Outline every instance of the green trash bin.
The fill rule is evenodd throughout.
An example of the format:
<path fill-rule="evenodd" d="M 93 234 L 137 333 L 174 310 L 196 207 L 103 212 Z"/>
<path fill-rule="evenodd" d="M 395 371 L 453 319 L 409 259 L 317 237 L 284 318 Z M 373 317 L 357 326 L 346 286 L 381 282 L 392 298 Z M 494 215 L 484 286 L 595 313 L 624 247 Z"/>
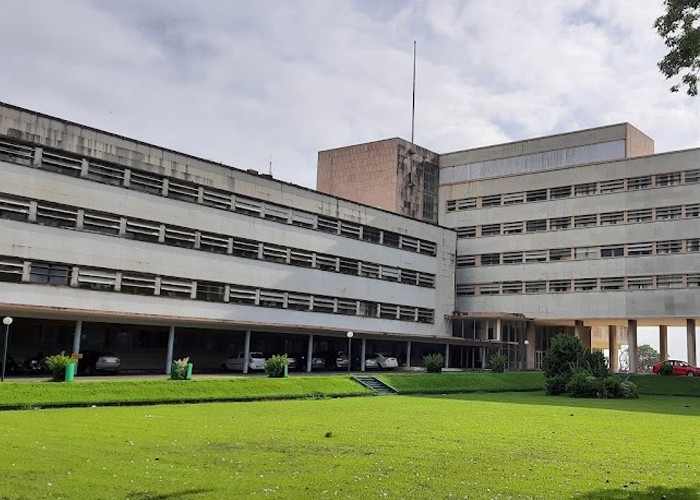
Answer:
<path fill-rule="evenodd" d="M 171 364 L 171 368 L 170 379 L 173 380 L 178 380 L 179 378 L 176 365 L 177 364 L 173 363 Z"/>
<path fill-rule="evenodd" d="M 73 381 L 75 376 L 76 364 L 74 363 L 68 363 L 70 364 L 66 365 L 65 372 L 65 376 L 64 380 L 67 382 L 71 382 Z"/>
<path fill-rule="evenodd" d="M 186 373 L 185 380 L 191 380 L 192 378 L 193 369 L 193 365 L 192 363 L 188 363 Z"/>
<path fill-rule="evenodd" d="M 283 377 L 288 377 L 288 365 L 284 365 L 283 372 Z"/>

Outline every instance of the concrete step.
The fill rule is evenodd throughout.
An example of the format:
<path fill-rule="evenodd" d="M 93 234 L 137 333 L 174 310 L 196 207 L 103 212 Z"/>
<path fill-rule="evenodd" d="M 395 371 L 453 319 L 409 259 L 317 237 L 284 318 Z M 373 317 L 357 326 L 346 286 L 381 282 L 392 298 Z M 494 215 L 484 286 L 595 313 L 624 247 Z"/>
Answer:
<path fill-rule="evenodd" d="M 381 395 L 395 394 L 398 392 L 388 385 L 382 382 L 375 377 L 369 376 L 354 376 L 354 380 L 366 387 L 370 389 L 376 394 Z"/>

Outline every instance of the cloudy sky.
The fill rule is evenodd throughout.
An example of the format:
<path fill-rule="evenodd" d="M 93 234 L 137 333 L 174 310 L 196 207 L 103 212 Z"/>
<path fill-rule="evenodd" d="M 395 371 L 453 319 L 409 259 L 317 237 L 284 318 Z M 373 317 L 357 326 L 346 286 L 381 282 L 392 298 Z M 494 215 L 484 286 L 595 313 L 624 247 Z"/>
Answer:
<path fill-rule="evenodd" d="M 416 143 L 439 153 L 626 121 L 655 138 L 657 152 L 700 147 L 700 100 L 668 92 L 669 86 L 655 66 L 666 50 L 651 26 L 664 9 L 660 0 L 63 0 L 24 0 L 4 3 L 0 24 L 3 40 L 0 52 L 0 100 L 235 166 L 265 170 L 272 156 L 274 177 L 314 188 L 317 150 L 397 136 L 410 138 L 413 40 L 418 44 Z M 684 355 L 684 335 L 673 334 L 672 355 Z"/>

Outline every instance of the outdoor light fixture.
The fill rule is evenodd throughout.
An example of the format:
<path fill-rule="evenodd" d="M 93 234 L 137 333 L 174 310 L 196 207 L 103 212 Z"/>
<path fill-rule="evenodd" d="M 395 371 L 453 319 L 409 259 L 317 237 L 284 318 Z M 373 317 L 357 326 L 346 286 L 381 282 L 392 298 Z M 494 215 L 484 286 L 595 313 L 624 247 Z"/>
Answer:
<path fill-rule="evenodd" d="M 4 344 L 3 355 L 3 362 L 1 374 L 0 381 L 4 382 L 5 373 L 7 360 L 7 350 L 8 344 L 9 328 L 13 321 L 12 317 L 7 316 L 3 318 L 2 322 L 5 326 Z"/>
<path fill-rule="evenodd" d="M 351 342 L 355 332 L 349 331 L 345 334 L 348 339 L 348 373 L 350 373 L 351 367 Z"/>

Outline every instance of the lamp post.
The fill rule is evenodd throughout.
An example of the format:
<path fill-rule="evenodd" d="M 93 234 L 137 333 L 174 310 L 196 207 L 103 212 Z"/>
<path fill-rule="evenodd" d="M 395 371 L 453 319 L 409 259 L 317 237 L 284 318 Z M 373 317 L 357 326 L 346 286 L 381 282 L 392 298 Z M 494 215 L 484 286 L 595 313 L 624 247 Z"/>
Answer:
<path fill-rule="evenodd" d="M 4 344 L 3 355 L 3 361 L 2 370 L 0 378 L 0 381 L 4 382 L 5 374 L 7 359 L 7 350 L 8 344 L 9 328 L 13 321 L 12 317 L 7 316 L 3 318 L 2 322 L 5 326 Z"/>
<path fill-rule="evenodd" d="M 528 339 L 525 339 L 523 343 L 524 345 L 524 351 L 523 362 L 527 368 L 527 351 L 529 343 L 530 343 Z"/>
<path fill-rule="evenodd" d="M 350 373 L 351 369 L 351 358 L 352 360 L 351 351 L 351 342 L 355 332 L 349 331 L 345 334 L 348 340 L 348 373 Z"/>

